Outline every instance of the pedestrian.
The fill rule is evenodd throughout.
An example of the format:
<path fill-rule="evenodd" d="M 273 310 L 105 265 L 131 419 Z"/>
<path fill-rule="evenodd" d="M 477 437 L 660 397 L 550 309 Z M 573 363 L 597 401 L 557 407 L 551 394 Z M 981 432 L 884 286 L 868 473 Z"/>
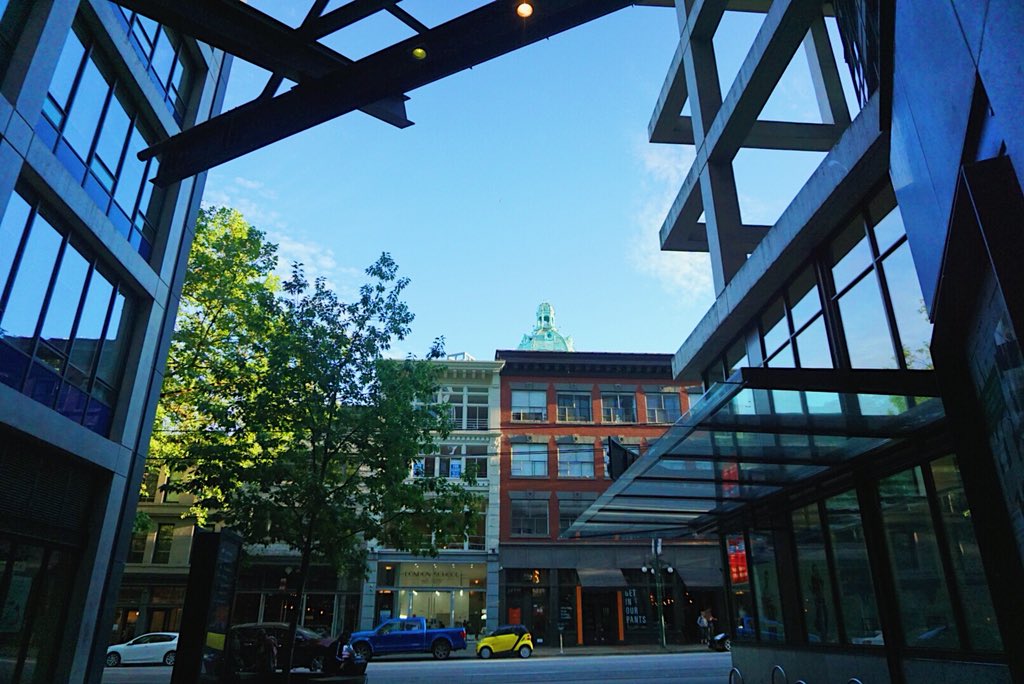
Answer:
<path fill-rule="evenodd" d="M 277 665 L 277 658 L 278 644 L 276 638 L 272 635 L 268 634 L 266 630 L 261 628 L 257 633 L 257 643 L 258 665 L 259 671 L 267 673 L 276 671 Z"/>
<path fill-rule="evenodd" d="M 699 629 L 700 641 L 701 644 L 707 644 L 709 636 L 709 623 L 706 616 L 706 610 L 702 609 L 699 614 L 697 620 L 697 624 Z"/>

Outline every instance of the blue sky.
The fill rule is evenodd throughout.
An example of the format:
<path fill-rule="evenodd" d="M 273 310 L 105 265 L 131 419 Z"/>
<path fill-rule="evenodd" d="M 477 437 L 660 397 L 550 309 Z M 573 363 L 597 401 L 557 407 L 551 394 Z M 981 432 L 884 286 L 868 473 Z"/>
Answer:
<path fill-rule="evenodd" d="M 395 353 L 423 355 L 434 337 L 443 334 L 448 350 L 491 359 L 495 349 L 514 348 L 531 326 L 540 301 L 553 303 L 561 332 L 573 335 L 579 351 L 675 352 L 713 300 L 707 255 L 660 253 L 657 232 L 692 160 L 692 148 L 647 143 L 646 129 L 677 42 L 677 23 L 672 8 L 633 7 L 411 92 L 406 112 L 416 125 L 401 131 L 357 111 L 212 170 L 203 201 L 235 207 L 279 244 L 282 261 L 302 260 L 312 275 L 324 275 L 343 297 L 363 283 L 362 270 L 386 250 L 412 281 L 405 296 L 416 317 L 411 337 L 396 344 Z M 736 171 L 745 221 L 772 223 L 816 165 L 822 155 L 773 155 L 750 151 L 737 158 Z M 760 16 L 728 14 L 722 39 L 716 41 L 723 81 L 731 82 L 760 22 Z M 785 77 L 762 117 L 817 121 L 809 84 L 796 73 Z M 354 59 L 408 34 L 384 13 L 372 24 L 326 42 Z M 227 109 L 249 100 L 263 88 L 267 73 L 236 60 L 228 89 Z M 430 25 L 440 7 L 454 13 L 481 4 L 474 0 L 406 0 L 401 6 Z M 301 19 L 295 5 L 269 1 L 252 3 L 295 26 Z M 791 70 L 799 71 L 800 52 Z"/>

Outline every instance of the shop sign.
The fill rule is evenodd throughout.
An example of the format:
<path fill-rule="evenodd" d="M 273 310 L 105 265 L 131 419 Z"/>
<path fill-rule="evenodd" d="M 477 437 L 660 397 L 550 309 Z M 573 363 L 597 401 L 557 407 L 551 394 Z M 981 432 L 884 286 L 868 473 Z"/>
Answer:
<path fill-rule="evenodd" d="M 628 588 L 622 592 L 624 622 L 626 630 L 634 630 L 647 627 L 647 619 L 646 610 L 642 608 L 638 596 L 638 590 L 635 588 Z"/>
<path fill-rule="evenodd" d="M 486 570 L 485 564 L 449 563 L 402 563 L 397 565 L 397 576 L 398 586 L 407 587 L 482 587 L 484 583 Z"/>

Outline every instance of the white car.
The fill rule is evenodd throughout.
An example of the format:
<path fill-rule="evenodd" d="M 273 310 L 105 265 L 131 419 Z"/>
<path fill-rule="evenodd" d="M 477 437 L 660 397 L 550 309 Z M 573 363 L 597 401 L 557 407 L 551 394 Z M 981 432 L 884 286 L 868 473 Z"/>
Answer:
<path fill-rule="evenodd" d="M 106 667 L 116 667 L 122 664 L 162 663 L 169 666 L 173 666 L 175 661 L 178 633 L 161 632 L 141 635 L 123 644 L 108 647 L 105 661 Z"/>

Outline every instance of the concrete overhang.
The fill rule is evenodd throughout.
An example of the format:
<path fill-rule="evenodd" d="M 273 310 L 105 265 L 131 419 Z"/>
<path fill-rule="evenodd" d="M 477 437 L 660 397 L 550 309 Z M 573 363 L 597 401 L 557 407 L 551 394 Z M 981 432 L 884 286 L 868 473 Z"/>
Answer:
<path fill-rule="evenodd" d="M 888 134 L 879 130 L 879 104 L 877 94 L 869 102 L 814 172 L 781 216 L 726 287 L 673 357 L 673 374 L 677 381 L 699 381 L 701 373 L 742 331 L 794 273 L 815 247 L 832 232 L 885 177 L 888 169 Z"/>

